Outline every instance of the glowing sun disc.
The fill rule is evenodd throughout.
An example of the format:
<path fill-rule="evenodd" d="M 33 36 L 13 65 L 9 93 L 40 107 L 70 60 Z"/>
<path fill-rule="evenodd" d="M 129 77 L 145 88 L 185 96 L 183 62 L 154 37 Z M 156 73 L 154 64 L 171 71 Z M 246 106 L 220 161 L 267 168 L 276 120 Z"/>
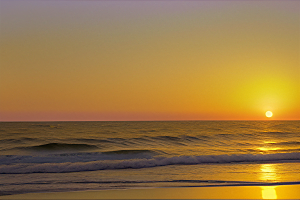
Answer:
<path fill-rule="evenodd" d="M 269 118 L 273 116 L 273 113 L 271 111 L 267 111 L 265 114 L 267 118 L 268 117 Z"/>

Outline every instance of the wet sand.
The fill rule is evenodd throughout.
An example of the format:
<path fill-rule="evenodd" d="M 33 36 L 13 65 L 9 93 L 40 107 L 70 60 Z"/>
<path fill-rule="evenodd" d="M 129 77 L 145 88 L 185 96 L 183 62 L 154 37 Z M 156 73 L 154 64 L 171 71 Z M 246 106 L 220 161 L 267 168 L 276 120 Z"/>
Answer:
<path fill-rule="evenodd" d="M 170 188 L 151 188 L 115 190 L 91 191 L 66 192 L 44 193 L 32 193 L 15 195 L 1 196 L 0 199 L 300 199 L 300 185 L 281 185 L 279 186 L 230 186 L 208 187 L 192 187 Z"/>

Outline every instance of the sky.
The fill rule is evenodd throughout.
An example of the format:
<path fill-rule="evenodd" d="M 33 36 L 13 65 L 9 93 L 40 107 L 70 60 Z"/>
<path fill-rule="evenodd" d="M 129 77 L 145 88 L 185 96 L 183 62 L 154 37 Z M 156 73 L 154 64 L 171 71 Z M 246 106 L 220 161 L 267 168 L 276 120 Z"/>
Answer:
<path fill-rule="evenodd" d="M 266 120 L 265 112 L 269 110 L 273 112 L 273 120 L 300 120 L 300 1 L 186 1 L 82 1 L 61 1 L 57 0 L 47 1 L 22 1 L 0 0 L 0 121 L 55 121 L 142 120 Z"/>

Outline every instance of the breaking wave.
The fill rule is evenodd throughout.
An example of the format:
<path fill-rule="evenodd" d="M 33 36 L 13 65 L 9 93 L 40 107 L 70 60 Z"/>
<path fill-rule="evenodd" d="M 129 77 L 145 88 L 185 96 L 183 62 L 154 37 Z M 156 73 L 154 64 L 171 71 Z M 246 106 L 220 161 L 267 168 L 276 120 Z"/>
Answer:
<path fill-rule="evenodd" d="M 145 158 L 138 159 L 120 160 L 101 160 L 85 162 L 80 162 L 48 163 L 36 164 L 22 163 L 3 165 L 0 168 L 0 174 L 17 174 L 40 173 L 61 173 L 74 172 L 89 171 L 106 170 L 129 169 L 137 169 L 155 167 L 165 166 L 172 165 L 185 165 L 208 164 L 242 163 L 257 162 L 272 162 L 276 163 L 289 162 L 300 162 L 300 153 L 279 153 L 277 154 L 259 154 L 255 155 L 251 154 L 225 155 L 194 156 L 166 157 L 156 157 L 147 159 Z"/>

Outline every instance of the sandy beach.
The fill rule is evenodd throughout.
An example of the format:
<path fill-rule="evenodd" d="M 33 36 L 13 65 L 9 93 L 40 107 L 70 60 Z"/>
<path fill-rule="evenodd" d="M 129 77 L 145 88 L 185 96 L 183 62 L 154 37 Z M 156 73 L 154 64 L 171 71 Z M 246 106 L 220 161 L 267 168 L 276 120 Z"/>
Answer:
<path fill-rule="evenodd" d="M 94 191 L 63 192 L 51 193 L 33 193 L 14 195 L 4 196 L 0 197 L 0 199 L 300 199 L 300 185 L 284 185 L 282 186 L 238 186 L 210 187 L 196 187 L 174 188 L 158 188 L 136 189 L 116 190 Z"/>

